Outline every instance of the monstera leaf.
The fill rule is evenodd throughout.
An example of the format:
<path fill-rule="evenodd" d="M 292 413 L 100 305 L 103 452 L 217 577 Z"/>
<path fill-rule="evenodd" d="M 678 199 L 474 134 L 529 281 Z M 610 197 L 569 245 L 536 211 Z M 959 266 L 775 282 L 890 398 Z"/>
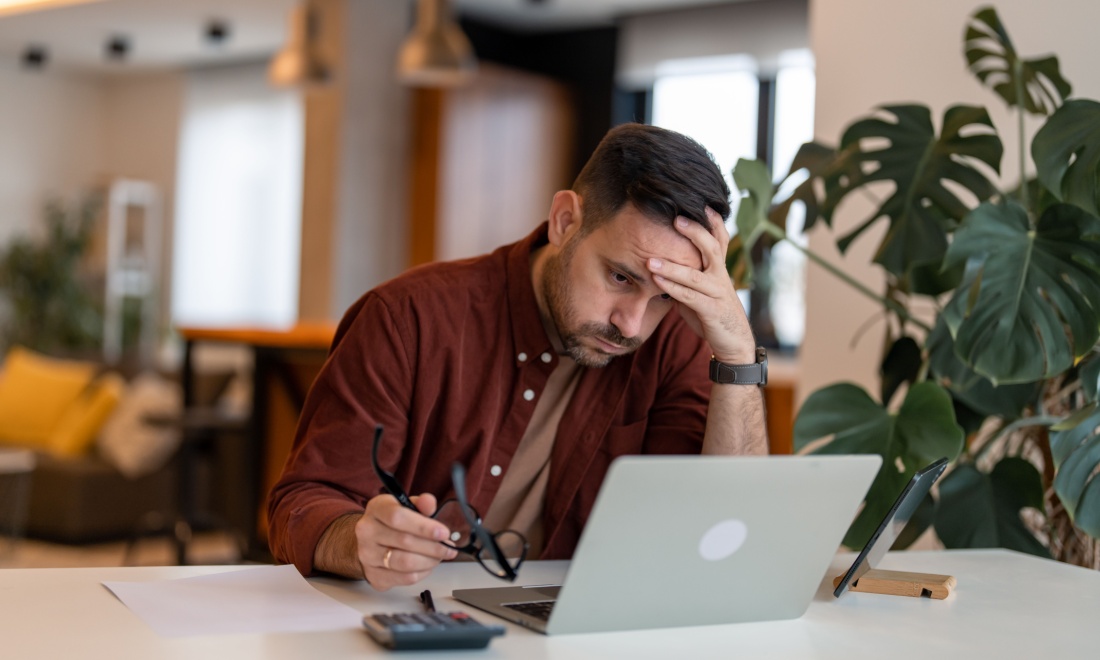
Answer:
<path fill-rule="evenodd" d="M 767 231 L 768 223 L 767 215 L 774 191 L 767 168 L 762 162 L 754 160 L 739 159 L 733 171 L 734 181 L 740 190 L 749 193 L 741 198 L 736 217 L 737 233 L 731 240 L 727 250 L 726 267 L 740 289 L 751 285 L 754 277 L 753 268 L 752 250 L 757 240 Z"/>
<path fill-rule="evenodd" d="M 1100 352 L 1094 351 L 1092 355 L 1084 360 L 1080 366 L 1079 377 L 1081 381 L 1083 390 L 1088 400 L 1092 402 L 1097 402 L 1100 389 Z"/>
<path fill-rule="evenodd" d="M 778 186 L 782 192 L 797 176 L 805 179 L 786 195 L 772 208 L 768 215 L 769 221 L 785 230 L 787 217 L 794 202 L 802 202 L 805 207 L 805 218 L 803 230 L 808 231 L 814 226 L 821 215 L 818 196 L 815 187 L 817 181 L 828 177 L 836 166 L 836 149 L 814 142 L 802 144 L 794 158 L 788 174 Z"/>
<path fill-rule="evenodd" d="M 984 108 L 959 105 L 946 109 L 941 136 L 936 136 L 928 107 L 913 105 L 883 107 L 896 121 L 868 118 L 852 124 L 843 135 L 837 164 L 826 181 L 826 198 L 821 212 L 829 224 L 840 201 L 854 190 L 875 182 L 892 181 L 895 187 L 893 193 L 871 216 L 837 243 L 842 252 L 882 216 L 889 219 L 889 229 L 875 256 L 875 261 L 897 276 L 902 278 L 914 266 L 940 263 L 947 247 L 947 233 L 968 213 L 968 208 L 945 182 L 951 182 L 968 190 L 979 200 L 987 200 L 997 191 L 984 173 L 973 167 L 979 161 L 998 171 L 1003 149 Z"/>
<path fill-rule="evenodd" d="M 800 410 L 794 428 L 794 443 L 797 451 L 827 436 L 834 436 L 831 441 L 817 448 L 814 453 L 833 454 L 873 453 L 883 456 L 883 464 L 869 491 L 866 504 L 846 534 L 843 544 L 856 549 L 864 545 L 914 472 L 941 457 L 956 458 L 962 449 L 963 432 L 956 422 L 950 396 L 935 383 L 923 382 L 911 386 L 897 413 L 892 413 L 876 402 L 860 387 L 847 383 L 833 385 L 813 393 Z"/>
<path fill-rule="evenodd" d="M 1037 133 L 1032 144 L 1032 152 L 1040 182 L 1059 199 L 1079 207 L 1095 216 L 1100 216 L 1100 103 L 1092 100 L 1071 100 L 1057 110 Z"/>
<path fill-rule="evenodd" d="M 965 280 L 943 312 L 955 341 L 955 353 L 963 362 L 995 384 L 1034 382 L 1063 372 L 1094 346 L 1100 333 L 1100 220 L 1071 205 L 1059 204 L 1049 207 L 1034 228 L 1030 227 L 1025 210 L 1011 200 L 998 204 L 984 203 L 969 215 L 955 234 L 944 265 L 967 264 Z"/>
<path fill-rule="evenodd" d="M 916 382 L 923 362 L 922 349 L 913 338 L 908 336 L 903 336 L 894 341 L 884 357 L 880 366 L 880 400 L 887 406 L 902 384 Z"/>
<path fill-rule="evenodd" d="M 1043 489 L 1040 475 L 1031 463 L 1019 457 L 1008 457 L 997 463 L 990 474 L 983 473 L 971 464 L 959 465 L 940 481 L 934 526 L 937 534 L 947 548 L 974 548 L 1003 547 L 1046 557 L 1050 556 L 1049 552 L 1031 533 L 1021 519 L 1020 510 L 1026 507 L 1044 510 Z"/>
<path fill-rule="evenodd" d="M 1100 411 L 1094 402 L 1072 418 L 1077 423 L 1070 428 L 1051 433 L 1051 450 L 1058 470 L 1054 483 L 1055 491 L 1076 525 L 1094 538 L 1100 538 L 1100 475 L 1096 474 L 1100 464 Z"/>
<path fill-rule="evenodd" d="M 1039 59 L 1024 60 L 1019 57 L 994 8 L 984 8 L 972 16 L 965 35 L 965 54 L 970 69 L 983 84 L 991 88 L 1011 106 L 1020 107 L 1033 114 L 1049 115 L 1071 92 L 1071 85 L 1061 77 L 1057 57 L 1051 56 Z"/>
<path fill-rule="evenodd" d="M 955 344 L 945 321 L 945 316 L 941 315 L 926 342 L 928 348 L 932 371 L 942 385 L 948 388 L 956 398 L 972 410 L 984 417 L 994 415 L 1008 422 L 1018 419 L 1028 405 L 1036 401 L 1040 390 L 1040 383 L 1007 384 L 996 386 L 988 379 L 972 370 L 958 358 L 955 352 Z"/>

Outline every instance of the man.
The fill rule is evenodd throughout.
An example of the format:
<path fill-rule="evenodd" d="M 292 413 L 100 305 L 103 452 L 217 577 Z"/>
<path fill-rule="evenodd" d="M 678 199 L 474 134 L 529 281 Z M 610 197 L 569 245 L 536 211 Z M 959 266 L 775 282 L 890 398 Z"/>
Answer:
<path fill-rule="evenodd" d="M 415 583 L 456 552 L 440 543 L 450 531 L 430 516 L 444 497 L 453 496 L 450 467 L 456 461 L 466 466 L 468 498 L 491 530 L 516 529 L 528 536 L 533 554 L 546 560 L 571 556 L 610 462 L 622 454 L 758 454 L 766 451 L 762 394 L 756 385 L 712 383 L 707 375 L 714 362 L 753 368 L 758 358 L 749 325 L 725 268 L 729 188 L 708 153 L 691 139 L 668 130 L 633 124 L 610 130 L 570 189 L 554 194 L 547 221 L 526 239 L 477 258 L 416 268 L 368 293 L 350 308 L 338 328 L 329 360 L 314 383 L 302 413 L 293 451 L 270 499 L 270 544 L 276 559 L 294 563 L 302 573 L 324 572 L 365 579 L 377 590 Z M 386 429 L 378 460 L 414 497 L 420 515 L 383 493 L 369 458 L 376 423 Z"/>

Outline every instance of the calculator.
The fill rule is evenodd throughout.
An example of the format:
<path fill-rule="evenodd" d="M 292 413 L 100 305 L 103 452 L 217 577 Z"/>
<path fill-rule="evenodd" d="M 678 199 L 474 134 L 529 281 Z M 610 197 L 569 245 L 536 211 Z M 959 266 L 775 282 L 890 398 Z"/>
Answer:
<path fill-rule="evenodd" d="M 394 650 L 477 649 L 487 647 L 491 638 L 503 635 L 506 629 L 499 625 L 484 625 L 463 612 L 429 612 L 365 615 L 362 622 L 370 636 L 382 646 Z"/>

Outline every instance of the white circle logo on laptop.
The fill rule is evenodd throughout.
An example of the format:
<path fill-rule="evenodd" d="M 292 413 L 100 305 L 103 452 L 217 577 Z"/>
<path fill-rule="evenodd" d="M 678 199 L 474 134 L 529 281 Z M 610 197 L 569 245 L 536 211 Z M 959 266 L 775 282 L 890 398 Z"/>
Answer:
<path fill-rule="evenodd" d="M 716 561 L 724 559 L 734 554 L 745 542 L 747 535 L 747 526 L 739 519 L 729 519 L 713 525 L 702 537 L 699 543 L 699 553 L 702 558 L 709 561 Z"/>

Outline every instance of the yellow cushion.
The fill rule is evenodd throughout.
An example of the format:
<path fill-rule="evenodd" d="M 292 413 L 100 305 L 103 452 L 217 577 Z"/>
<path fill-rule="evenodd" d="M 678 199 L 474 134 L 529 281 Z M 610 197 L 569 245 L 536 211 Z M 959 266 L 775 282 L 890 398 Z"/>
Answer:
<path fill-rule="evenodd" d="M 125 387 L 125 383 L 121 376 L 113 373 L 105 373 L 81 393 L 66 409 L 45 443 L 47 451 L 59 456 L 78 456 L 88 451 L 102 427 L 117 405 Z"/>
<path fill-rule="evenodd" d="M 97 369 L 94 364 L 50 358 L 20 347 L 13 347 L 7 356 L 0 379 L 0 439 L 12 443 L 43 447 L 70 404 L 76 400 L 93 379 Z"/>

